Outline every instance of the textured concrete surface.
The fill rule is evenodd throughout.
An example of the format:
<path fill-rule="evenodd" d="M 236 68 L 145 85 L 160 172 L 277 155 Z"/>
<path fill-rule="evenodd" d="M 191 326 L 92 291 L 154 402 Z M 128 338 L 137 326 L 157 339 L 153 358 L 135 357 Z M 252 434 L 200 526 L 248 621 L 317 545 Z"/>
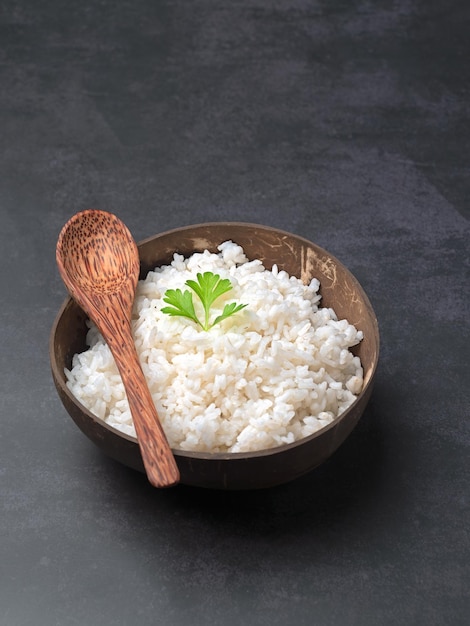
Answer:
<path fill-rule="evenodd" d="M 469 150 L 470 140 L 468 75 L 470 10 L 467 1 L 245 0 L 234 2 L 125 0 L 67 3 L 56 0 L 2 0 L 0 7 L 0 189 L 1 287 L 0 624 L 8 626 L 128 625 L 304 625 L 346 626 L 467 624 L 470 612 L 469 479 Z M 151 489 L 142 477 L 103 457 L 75 427 L 58 401 L 49 372 L 48 334 L 65 292 L 55 267 L 54 250 L 59 230 L 73 212 L 90 206 L 117 212 L 138 239 L 172 227 L 211 220 L 251 221 L 279 227 L 308 237 L 340 258 L 356 274 L 375 307 L 382 333 L 381 359 L 374 396 L 356 431 L 328 463 L 295 483 L 259 493 L 211 493 L 183 487 L 161 493 Z"/>

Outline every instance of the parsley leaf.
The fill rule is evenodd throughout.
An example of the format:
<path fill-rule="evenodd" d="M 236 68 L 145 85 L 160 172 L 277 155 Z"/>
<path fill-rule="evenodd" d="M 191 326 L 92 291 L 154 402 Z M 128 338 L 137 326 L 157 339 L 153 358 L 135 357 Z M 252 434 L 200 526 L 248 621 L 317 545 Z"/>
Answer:
<path fill-rule="evenodd" d="M 165 293 L 163 300 L 172 306 L 162 308 L 162 312 L 163 312 L 172 316 L 181 316 L 190 318 L 198 324 L 200 324 L 195 311 L 192 299 L 192 294 L 187 290 L 183 292 L 179 289 L 168 289 Z"/>
<path fill-rule="evenodd" d="M 162 308 L 162 312 L 171 316 L 181 316 L 189 318 L 206 331 L 218 323 L 240 311 L 248 305 L 232 303 L 226 304 L 221 314 L 216 317 L 211 323 L 210 320 L 210 310 L 212 305 L 219 297 L 232 289 L 231 283 L 229 279 L 221 279 L 219 275 L 211 272 L 197 273 L 197 281 L 189 279 L 185 283 L 198 297 L 202 305 L 204 312 L 204 322 L 202 323 L 197 316 L 192 298 L 192 293 L 186 289 L 184 292 L 180 289 L 169 289 L 164 293 L 163 301 L 170 305 Z"/>

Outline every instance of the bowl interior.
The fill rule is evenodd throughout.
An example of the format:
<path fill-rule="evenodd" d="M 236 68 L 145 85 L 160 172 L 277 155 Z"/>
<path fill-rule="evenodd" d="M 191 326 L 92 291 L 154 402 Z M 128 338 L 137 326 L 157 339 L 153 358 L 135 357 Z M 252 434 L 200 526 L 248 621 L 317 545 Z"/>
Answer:
<path fill-rule="evenodd" d="M 320 281 L 321 306 L 332 307 L 340 319 L 345 318 L 364 333 L 364 340 L 351 350 L 360 356 L 364 371 L 364 384 L 362 392 L 352 406 L 325 428 L 302 440 L 277 448 L 258 452 L 231 454 L 216 454 L 174 451 L 181 475 L 181 482 L 202 487 L 226 489 L 243 489 L 267 487 L 289 481 L 309 471 L 327 459 L 352 431 L 364 409 L 370 396 L 378 359 L 379 337 L 377 320 L 369 300 L 355 277 L 333 256 L 325 250 L 301 237 L 269 227 L 237 222 L 215 222 L 178 228 L 146 239 L 138 244 L 141 263 L 141 278 L 151 269 L 171 262 L 175 252 L 186 256 L 205 249 L 216 252 L 219 244 L 229 239 L 243 247 L 248 258 L 261 260 L 267 269 L 271 269 L 274 264 L 308 283 L 314 277 Z M 50 356 L 53 379 L 61 400 L 69 414 L 82 431 L 108 455 L 134 469 L 144 471 L 137 441 L 109 426 L 94 416 L 74 398 L 66 386 L 64 368 L 70 368 L 73 355 L 86 349 L 86 315 L 71 298 L 67 298 L 60 309 L 52 329 L 50 339 Z"/>

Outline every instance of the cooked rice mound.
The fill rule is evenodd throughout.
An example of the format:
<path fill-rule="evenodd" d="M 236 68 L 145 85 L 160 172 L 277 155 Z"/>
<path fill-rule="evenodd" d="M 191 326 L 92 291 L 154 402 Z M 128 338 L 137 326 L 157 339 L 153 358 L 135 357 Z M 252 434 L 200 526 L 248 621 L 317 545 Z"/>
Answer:
<path fill-rule="evenodd" d="M 147 381 L 169 443 L 173 449 L 215 452 L 242 452 L 273 448 L 308 436 L 330 423 L 353 403 L 363 386 L 363 371 L 359 358 L 348 349 L 361 341 L 363 334 L 346 320 L 338 320 L 332 308 L 320 307 L 319 282 L 315 277 L 308 285 L 274 266 L 271 270 L 266 270 L 260 260 L 249 261 L 239 245 L 227 240 L 218 247 L 219 253 L 196 253 L 187 259 L 176 253 L 171 264 L 157 268 L 139 282 L 133 312 L 132 327 L 136 346 Z M 136 436 L 122 381 L 109 348 L 94 325 L 90 323 L 87 335 L 88 350 L 73 356 L 71 371 L 66 370 L 67 384 L 74 396 L 97 417 L 128 435 Z M 230 280 L 234 288 L 214 303 L 212 316 L 220 314 L 225 303 L 235 301 L 249 306 L 206 332 L 186 318 L 170 316 L 161 312 L 166 289 L 187 289 L 184 281 L 206 271 L 210 271 Z M 197 310 L 198 300 L 195 295 L 193 299 Z"/>

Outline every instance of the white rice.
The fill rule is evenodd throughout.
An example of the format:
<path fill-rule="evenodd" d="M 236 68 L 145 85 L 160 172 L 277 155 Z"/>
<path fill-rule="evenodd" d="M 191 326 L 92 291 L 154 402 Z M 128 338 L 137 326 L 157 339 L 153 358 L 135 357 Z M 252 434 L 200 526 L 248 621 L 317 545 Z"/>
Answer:
<path fill-rule="evenodd" d="M 275 266 L 267 271 L 259 260 L 249 261 L 240 246 L 228 240 L 218 247 L 219 253 L 196 253 L 186 259 L 176 253 L 171 265 L 157 268 L 138 284 L 133 314 L 132 326 L 137 350 L 152 396 L 171 447 L 182 450 L 221 452 L 243 452 L 271 448 L 303 438 L 326 426 L 353 403 L 363 384 L 363 371 L 359 358 L 348 349 L 362 340 L 362 333 L 346 320 L 339 320 L 332 309 L 319 306 L 319 281 L 314 278 L 308 286 Z M 76 398 L 96 416 L 121 431 L 135 437 L 135 431 L 123 385 L 109 348 L 95 327 L 90 323 L 87 338 L 88 350 L 74 356 L 71 371 L 66 370 L 67 385 Z M 231 280 L 233 289 L 215 302 L 214 307 L 220 313 L 225 303 L 235 301 L 249 306 L 206 332 L 187 319 L 161 313 L 166 289 L 186 288 L 184 282 L 205 271 L 211 271 Z"/>

